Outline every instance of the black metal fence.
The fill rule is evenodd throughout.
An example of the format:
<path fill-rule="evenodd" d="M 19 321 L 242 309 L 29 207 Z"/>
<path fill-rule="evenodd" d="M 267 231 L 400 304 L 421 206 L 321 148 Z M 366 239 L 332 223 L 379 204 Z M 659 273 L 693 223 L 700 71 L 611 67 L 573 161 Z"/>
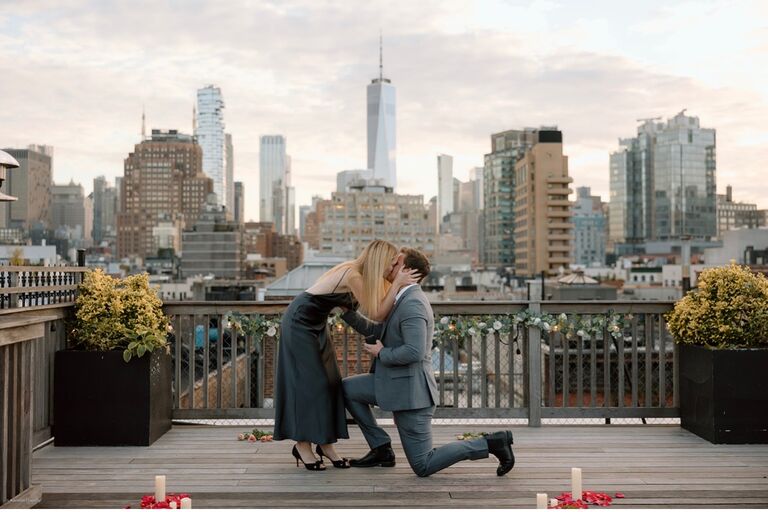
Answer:
<path fill-rule="evenodd" d="M 443 328 L 433 341 L 432 361 L 439 392 L 436 418 L 527 418 L 530 426 L 540 425 L 542 418 L 646 418 L 679 416 L 677 385 L 677 352 L 664 323 L 664 314 L 673 308 L 672 302 L 454 302 L 433 304 L 437 325 L 482 325 L 482 329 L 449 331 Z M 277 364 L 279 334 L 256 336 L 242 334 L 227 320 L 232 312 L 277 320 L 288 303 L 204 303 L 176 302 L 164 306 L 174 325 L 175 419 L 230 418 L 273 418 L 273 385 Z M 338 320 L 330 326 L 342 376 L 367 372 L 369 365 L 362 338 Z M 489 331 L 496 324 L 505 326 Z"/>

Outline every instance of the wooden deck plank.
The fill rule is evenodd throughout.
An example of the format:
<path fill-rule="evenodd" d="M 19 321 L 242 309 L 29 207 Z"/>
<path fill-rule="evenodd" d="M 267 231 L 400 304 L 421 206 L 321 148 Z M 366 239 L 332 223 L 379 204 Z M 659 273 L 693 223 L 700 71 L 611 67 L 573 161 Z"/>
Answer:
<path fill-rule="evenodd" d="M 675 425 L 548 426 L 533 428 L 514 426 L 517 466 L 506 478 L 495 477 L 496 459 L 463 462 L 428 478 L 417 478 L 409 468 L 394 428 L 389 426 L 398 463 L 396 467 L 309 472 L 297 467 L 289 452 L 292 442 L 255 443 L 237 442 L 236 437 L 246 427 L 176 426 L 151 447 L 45 447 L 34 454 L 33 483 L 42 485 L 43 497 L 40 508 L 117 508 L 130 504 L 136 508 L 141 494 L 151 494 L 155 474 L 166 474 L 169 492 L 190 492 L 196 508 L 415 508 L 533 508 L 537 491 L 554 496 L 570 489 L 570 467 L 583 467 L 585 489 L 626 495 L 625 499 L 613 501 L 616 508 L 759 508 L 768 506 L 768 446 L 755 445 L 743 446 L 712 445 Z M 459 432 L 496 430 L 508 427 L 464 424 L 435 426 L 435 445 L 451 442 Z M 351 439 L 341 441 L 337 449 L 344 456 L 360 456 L 368 450 L 358 428 L 350 428 Z"/>

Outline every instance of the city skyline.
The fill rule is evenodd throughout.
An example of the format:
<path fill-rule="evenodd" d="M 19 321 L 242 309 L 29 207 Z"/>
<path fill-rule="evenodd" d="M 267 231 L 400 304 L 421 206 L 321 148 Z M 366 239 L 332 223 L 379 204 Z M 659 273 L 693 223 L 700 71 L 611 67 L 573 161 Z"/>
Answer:
<path fill-rule="evenodd" d="M 694 2 L 668 6 L 656 1 L 644 12 L 624 10 L 602 1 L 576 7 L 556 2 L 514 3 L 510 2 L 372 3 L 349 9 L 320 9 L 309 3 L 249 5 L 240 9 L 202 2 L 189 12 L 153 4 L 109 5 L 87 2 L 71 4 L 12 2 L 1 16 L 0 59 L 16 76 L 1 85 L 9 122 L 0 127 L 3 147 L 25 147 L 31 143 L 53 145 L 55 182 L 81 181 L 88 194 L 94 177 L 104 174 L 110 182 L 122 174 L 122 159 L 139 140 L 142 105 L 146 105 L 147 127 L 192 132 L 190 115 L 196 89 L 213 82 L 227 98 L 227 130 L 234 140 L 235 180 L 244 182 L 245 219 L 258 219 L 258 136 L 280 132 L 292 141 L 292 167 L 297 205 L 309 204 L 313 194 L 330 197 L 340 170 L 363 168 L 366 162 L 366 86 L 378 73 L 379 28 L 384 32 L 387 75 L 398 87 L 397 161 L 399 194 L 424 194 L 425 201 L 438 192 L 434 159 L 439 152 L 454 155 L 455 176 L 465 181 L 470 168 L 481 165 L 491 133 L 528 126 L 557 125 L 562 131 L 574 186 L 591 186 L 593 193 L 608 198 L 609 156 L 620 138 L 637 131 L 636 119 L 657 116 L 668 119 L 684 108 L 718 133 L 717 193 L 734 184 L 738 199 L 767 207 L 768 185 L 761 179 L 762 163 L 768 159 L 768 132 L 763 125 L 768 113 L 768 72 L 752 64 L 768 51 L 768 31 L 760 26 L 768 8 L 758 2 Z M 229 27 L 214 39 L 196 38 L 210 22 Z M 151 7 L 152 19 L 140 14 Z"/>

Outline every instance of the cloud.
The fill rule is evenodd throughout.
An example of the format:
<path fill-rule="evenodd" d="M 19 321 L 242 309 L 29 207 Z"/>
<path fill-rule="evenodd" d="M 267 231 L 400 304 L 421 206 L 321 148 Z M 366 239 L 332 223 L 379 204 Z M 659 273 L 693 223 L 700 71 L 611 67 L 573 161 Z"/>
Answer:
<path fill-rule="evenodd" d="M 58 181 L 83 180 L 87 189 L 96 175 L 122 176 L 123 160 L 139 140 L 141 110 L 146 107 L 148 127 L 190 130 L 195 89 L 213 82 L 223 89 L 227 130 L 233 134 L 236 178 L 246 183 L 246 218 L 256 218 L 258 211 L 258 137 L 264 133 L 286 134 L 298 200 L 303 205 L 316 193 L 330 194 L 339 170 L 365 166 L 365 87 L 378 72 L 378 34 L 383 28 L 385 73 L 397 88 L 398 170 L 402 193 L 424 194 L 426 200 L 436 193 L 436 153 L 454 154 L 456 175 L 464 178 L 470 166 L 481 165 L 494 131 L 553 123 L 562 128 L 575 186 L 587 185 L 607 197 L 608 157 L 620 138 L 634 135 L 639 117 L 672 116 L 683 108 L 700 117 L 703 126 L 718 128 L 718 183 L 733 183 L 737 198 L 762 202 L 768 188 L 757 179 L 766 160 L 765 121 L 768 110 L 762 70 L 754 82 L 745 79 L 754 61 L 765 54 L 767 32 L 754 27 L 742 41 L 729 42 L 729 49 L 744 48 L 749 59 L 729 59 L 719 52 L 711 68 L 722 66 L 732 72 L 714 81 L 710 72 L 698 73 L 680 61 L 703 62 L 707 57 L 697 40 L 671 36 L 667 26 L 652 24 L 669 12 L 652 9 L 622 33 L 622 13 L 609 9 L 581 12 L 572 6 L 550 2 L 482 4 L 462 1 L 364 2 L 352 6 L 347 2 L 243 2 L 12 2 L 0 17 L 0 67 L 14 72 L 0 83 L 0 105 L 4 113 L 0 141 L 4 147 L 43 143 L 55 146 L 55 177 Z M 705 16 L 696 16 L 686 33 L 697 34 L 710 23 Z M 752 9 L 732 7 L 729 23 L 743 22 Z M 675 41 L 665 58 L 657 39 Z M 739 34 L 737 26 L 721 25 L 720 34 Z"/>

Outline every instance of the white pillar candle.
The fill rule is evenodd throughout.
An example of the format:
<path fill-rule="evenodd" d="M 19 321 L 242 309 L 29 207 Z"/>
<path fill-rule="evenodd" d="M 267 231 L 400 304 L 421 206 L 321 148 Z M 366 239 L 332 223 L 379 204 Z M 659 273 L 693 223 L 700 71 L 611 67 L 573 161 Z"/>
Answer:
<path fill-rule="evenodd" d="M 571 472 L 572 482 L 572 500 L 578 500 L 582 499 L 582 472 L 581 468 L 572 468 Z"/>
<path fill-rule="evenodd" d="M 185 497 L 181 499 L 181 508 L 184 509 L 191 509 L 192 507 L 192 501 L 190 497 Z"/>
<path fill-rule="evenodd" d="M 157 502 L 165 501 L 166 497 L 166 477 L 163 475 L 159 475 L 155 477 L 155 498 Z"/>
<path fill-rule="evenodd" d="M 536 496 L 536 508 L 539 509 L 546 509 L 547 507 L 547 494 L 545 493 L 537 493 Z"/>
<path fill-rule="evenodd" d="M 555 498 L 551 498 L 549 503 L 550 507 L 557 507 L 559 503 L 557 499 Z"/>

